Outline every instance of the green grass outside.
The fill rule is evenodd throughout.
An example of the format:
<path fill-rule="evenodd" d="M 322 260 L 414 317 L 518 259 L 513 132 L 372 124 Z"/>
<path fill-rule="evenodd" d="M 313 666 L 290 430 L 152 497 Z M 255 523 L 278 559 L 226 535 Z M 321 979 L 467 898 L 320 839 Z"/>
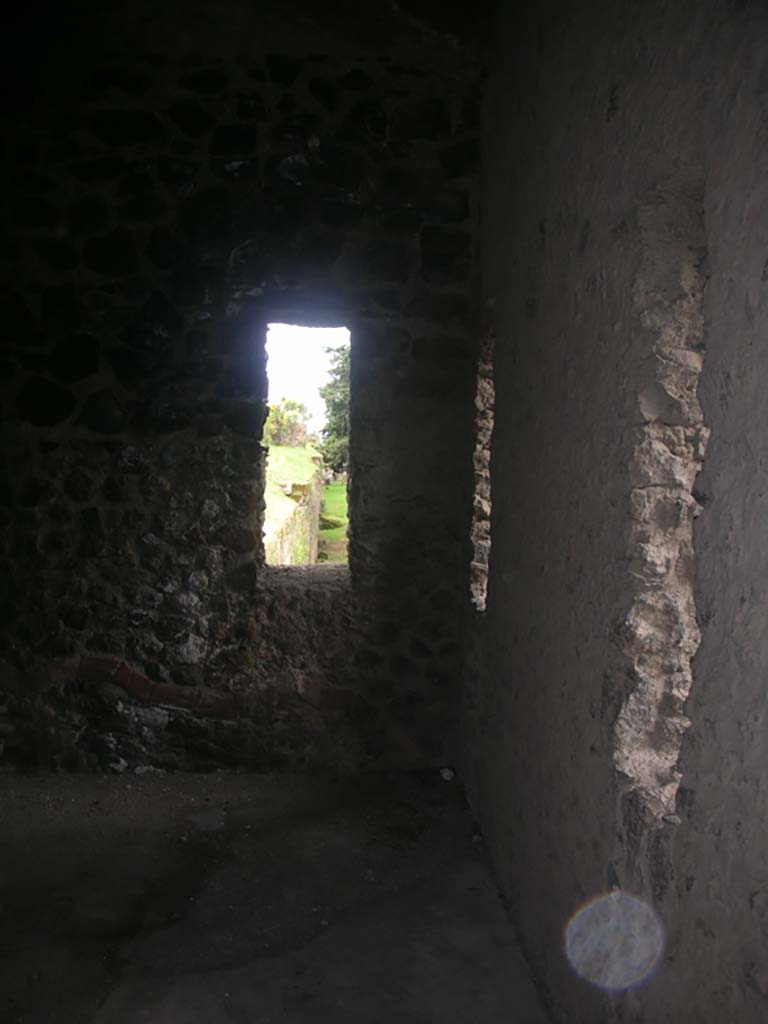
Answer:
<path fill-rule="evenodd" d="M 347 497 L 347 488 L 346 483 L 333 483 L 325 486 L 323 492 L 323 509 L 321 519 L 321 527 L 319 537 L 319 554 L 324 562 L 347 563 L 347 530 L 348 520 Z"/>
<path fill-rule="evenodd" d="M 317 471 L 317 464 L 315 460 L 320 458 L 319 452 L 310 445 L 302 447 L 270 446 L 267 461 L 267 479 L 279 484 L 308 483 L 313 477 Z"/>
<path fill-rule="evenodd" d="M 331 518 L 338 518 L 347 521 L 347 488 L 346 483 L 333 483 L 325 485 L 323 495 L 323 504 L 324 514 Z"/>

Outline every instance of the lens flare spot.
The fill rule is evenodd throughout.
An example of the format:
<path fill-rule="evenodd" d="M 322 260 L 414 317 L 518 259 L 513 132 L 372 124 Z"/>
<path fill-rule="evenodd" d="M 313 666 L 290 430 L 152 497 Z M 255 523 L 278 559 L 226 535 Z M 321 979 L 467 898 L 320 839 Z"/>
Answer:
<path fill-rule="evenodd" d="M 596 898 L 578 911 L 568 922 L 565 932 L 565 952 L 573 968 L 583 979 L 606 990 L 623 990 L 639 985 L 649 977 L 659 962 L 664 946 L 664 931 L 662 923 L 653 909 L 641 899 L 620 891 L 615 891 Z"/>

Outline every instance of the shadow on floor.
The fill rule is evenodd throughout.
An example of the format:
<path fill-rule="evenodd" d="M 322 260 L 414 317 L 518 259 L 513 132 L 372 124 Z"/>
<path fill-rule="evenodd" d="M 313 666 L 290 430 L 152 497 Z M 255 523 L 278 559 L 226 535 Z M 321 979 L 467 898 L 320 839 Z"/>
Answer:
<path fill-rule="evenodd" d="M 459 787 L 436 774 L 363 776 L 338 782 L 300 777 L 221 774 L 98 778 L 85 776 L 5 777 L 0 784 L 0 1017 L 12 1024 L 218 1024 L 223 1021 L 254 1024 L 547 1024 L 501 904 Z"/>

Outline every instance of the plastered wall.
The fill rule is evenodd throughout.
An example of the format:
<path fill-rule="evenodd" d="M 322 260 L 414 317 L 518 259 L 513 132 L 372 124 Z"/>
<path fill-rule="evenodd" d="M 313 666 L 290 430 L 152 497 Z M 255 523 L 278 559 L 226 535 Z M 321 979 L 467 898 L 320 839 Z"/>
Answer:
<path fill-rule="evenodd" d="M 497 309 L 491 570 L 487 613 L 474 619 L 465 686 L 465 775 L 515 919 L 556 1021 L 760 1022 L 768 1015 L 766 904 L 768 885 L 765 583 L 768 536 L 765 519 L 768 412 L 765 396 L 768 314 L 768 19 L 761 3 L 645 3 L 619 6 L 592 2 L 576 8 L 560 3 L 539 14 L 501 5 L 497 48 L 491 66 L 484 148 L 484 290 Z M 563 953 L 563 926 L 583 902 L 616 885 L 647 899 L 663 920 L 668 940 L 659 969 L 643 987 L 624 995 L 605 995 L 576 978 Z"/>

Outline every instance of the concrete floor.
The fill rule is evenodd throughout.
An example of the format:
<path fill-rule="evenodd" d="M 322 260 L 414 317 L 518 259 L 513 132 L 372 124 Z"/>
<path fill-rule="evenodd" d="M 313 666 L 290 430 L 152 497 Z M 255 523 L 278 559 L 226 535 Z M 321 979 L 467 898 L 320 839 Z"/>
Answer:
<path fill-rule="evenodd" d="M 219 774 L 128 777 L 1 777 L 0 786 L 0 1020 L 22 1024 L 216 1024 L 229 1021 L 251 1024 L 547 1024 L 491 878 L 480 838 L 475 833 L 458 785 L 435 774 L 367 776 L 337 782 L 296 777 Z"/>

